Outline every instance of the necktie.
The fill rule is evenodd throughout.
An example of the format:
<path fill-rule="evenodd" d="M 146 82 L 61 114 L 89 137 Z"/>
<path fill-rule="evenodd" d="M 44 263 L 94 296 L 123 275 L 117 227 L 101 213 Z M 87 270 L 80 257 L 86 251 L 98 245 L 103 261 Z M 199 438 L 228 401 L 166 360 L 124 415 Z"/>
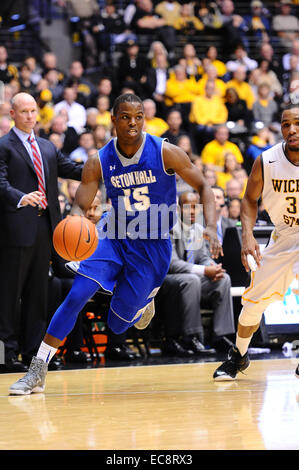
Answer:
<path fill-rule="evenodd" d="M 194 237 L 193 232 L 191 229 L 189 235 L 187 242 L 186 252 L 186 258 L 187 262 L 194 264 L 194 249 L 193 251 Z"/>
<path fill-rule="evenodd" d="M 33 157 L 34 168 L 38 178 L 38 190 L 44 194 L 45 198 L 45 199 L 40 202 L 41 207 L 44 209 L 46 208 L 48 204 L 46 198 L 45 184 L 43 176 L 42 167 L 42 163 L 41 158 L 36 146 L 35 141 L 32 136 L 29 136 L 28 140 L 31 146 Z"/>

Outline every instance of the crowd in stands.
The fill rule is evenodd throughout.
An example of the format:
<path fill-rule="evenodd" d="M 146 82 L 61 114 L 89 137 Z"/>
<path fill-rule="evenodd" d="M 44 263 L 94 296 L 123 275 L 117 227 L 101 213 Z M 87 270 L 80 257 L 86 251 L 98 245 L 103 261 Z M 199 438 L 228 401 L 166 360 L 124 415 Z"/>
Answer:
<path fill-rule="evenodd" d="M 279 121 L 281 112 L 287 104 L 290 94 L 299 98 L 299 3 L 295 0 L 235 2 L 231 0 L 201 1 L 106 0 L 91 1 L 62 0 L 50 3 L 65 12 L 66 19 L 72 26 L 70 32 L 73 42 L 81 44 L 81 57 L 74 59 L 67 70 L 58 69 L 57 54 L 46 50 L 39 59 L 28 51 L 21 63 L 12 63 L 7 45 L 0 43 L 0 79 L 3 84 L 3 99 L 0 106 L 0 136 L 7 134 L 14 124 L 10 116 L 11 100 L 16 93 L 24 90 L 36 98 L 39 111 L 35 134 L 52 141 L 65 155 L 78 162 L 85 162 L 91 153 L 103 147 L 114 135 L 111 119 L 111 108 L 115 97 L 124 92 L 136 93 L 143 99 L 145 112 L 145 131 L 168 140 L 184 149 L 194 164 L 201 168 L 211 185 L 222 188 L 225 200 L 220 214 L 238 222 L 240 215 L 240 202 L 244 194 L 247 178 L 254 161 L 260 153 L 281 140 Z M 60 180 L 59 184 L 64 217 L 69 212 L 74 196 L 74 182 Z M 216 39 L 202 53 L 198 46 L 206 34 Z M 178 178 L 178 195 L 191 188 Z M 106 203 L 105 189 L 101 187 L 102 203 Z"/>

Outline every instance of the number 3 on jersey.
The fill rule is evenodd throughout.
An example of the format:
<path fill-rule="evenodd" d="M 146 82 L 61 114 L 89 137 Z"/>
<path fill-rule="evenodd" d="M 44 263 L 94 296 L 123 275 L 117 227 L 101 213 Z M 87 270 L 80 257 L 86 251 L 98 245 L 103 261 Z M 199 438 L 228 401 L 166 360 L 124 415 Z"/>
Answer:
<path fill-rule="evenodd" d="M 150 199 L 148 195 L 149 191 L 149 190 L 148 186 L 144 186 L 133 189 L 134 190 L 128 189 L 123 189 L 124 193 L 124 202 L 126 211 L 130 212 L 139 211 L 146 211 L 150 206 Z M 134 201 L 133 203 L 133 207 L 132 207 L 130 199 L 131 195 Z"/>
<path fill-rule="evenodd" d="M 292 214 L 296 214 L 297 212 L 297 201 L 296 197 L 286 197 L 286 199 L 289 203 L 289 205 L 286 210 L 287 210 L 288 213 Z"/>

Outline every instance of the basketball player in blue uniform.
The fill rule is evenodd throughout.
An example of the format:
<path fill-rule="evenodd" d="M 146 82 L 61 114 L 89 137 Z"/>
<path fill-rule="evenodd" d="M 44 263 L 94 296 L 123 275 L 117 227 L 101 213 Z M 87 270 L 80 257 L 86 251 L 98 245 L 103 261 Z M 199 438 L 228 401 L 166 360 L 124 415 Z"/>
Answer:
<path fill-rule="evenodd" d="M 70 293 L 53 316 L 43 341 L 36 356 L 32 358 L 30 368 L 26 375 L 10 387 L 9 394 L 18 395 L 43 392 L 48 365 L 62 341 L 73 328 L 78 314 L 99 288 L 113 295 L 111 301 L 107 324 L 116 335 L 122 333 L 132 326 L 143 329 L 149 324 L 154 314 L 154 297 L 167 274 L 171 257 L 171 244 L 169 233 L 175 222 L 176 204 L 176 187 L 175 172 L 199 192 L 206 224 L 204 237 L 209 240 L 211 253 L 216 259 L 222 251 L 216 232 L 216 220 L 214 196 L 210 187 L 205 181 L 199 169 L 192 164 L 188 156 L 179 148 L 161 139 L 143 132 L 144 120 L 143 104 L 140 98 L 132 94 L 125 94 L 118 97 L 114 103 L 112 120 L 115 127 L 117 137 L 113 139 L 94 156 L 88 159 L 83 169 L 82 180 L 76 194 L 75 202 L 85 212 L 90 206 L 98 190 L 100 179 L 104 180 L 108 196 L 112 203 L 112 210 L 104 215 L 101 226 L 100 237 L 97 249 L 91 257 L 81 263 Z"/>

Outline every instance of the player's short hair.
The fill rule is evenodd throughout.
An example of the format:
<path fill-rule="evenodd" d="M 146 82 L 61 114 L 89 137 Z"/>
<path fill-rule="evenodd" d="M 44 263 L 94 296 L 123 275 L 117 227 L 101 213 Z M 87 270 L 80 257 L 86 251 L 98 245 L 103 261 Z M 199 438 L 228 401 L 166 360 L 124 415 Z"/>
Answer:
<path fill-rule="evenodd" d="M 143 109 L 143 102 L 141 98 L 136 95 L 132 93 L 126 93 L 117 97 L 113 105 L 112 111 L 114 116 L 116 116 L 117 113 L 119 108 L 122 103 L 140 103 Z"/>

